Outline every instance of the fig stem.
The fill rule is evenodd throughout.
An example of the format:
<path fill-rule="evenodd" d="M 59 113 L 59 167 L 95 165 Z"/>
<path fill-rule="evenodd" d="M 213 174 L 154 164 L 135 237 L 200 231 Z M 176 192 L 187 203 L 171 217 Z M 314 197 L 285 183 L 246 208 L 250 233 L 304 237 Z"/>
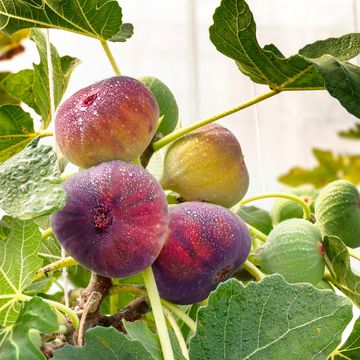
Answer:
<path fill-rule="evenodd" d="M 254 237 L 255 237 L 261 241 L 265 243 L 267 240 L 267 235 L 263 233 L 254 227 L 246 223 L 246 224 L 249 229 L 250 235 Z"/>
<path fill-rule="evenodd" d="M 359 261 L 360 261 L 360 254 L 358 253 L 353 249 L 349 247 L 347 247 L 348 252 L 351 257 Z"/>
<path fill-rule="evenodd" d="M 262 280 L 265 276 L 265 274 L 260 271 L 255 265 L 248 260 L 246 260 L 243 265 L 242 267 L 248 272 L 258 281 Z"/>
<path fill-rule="evenodd" d="M 48 130 L 40 130 L 38 133 L 40 138 L 49 137 L 49 136 L 53 136 L 53 132 Z"/>
<path fill-rule="evenodd" d="M 46 266 L 39 269 L 33 279 L 33 281 L 39 280 L 41 278 L 47 275 L 47 273 L 57 270 L 67 267 L 76 265 L 78 264 L 76 260 L 71 257 L 66 257 L 47 265 Z"/>
<path fill-rule="evenodd" d="M 230 115 L 234 113 L 258 103 L 280 93 L 282 91 L 278 89 L 268 91 L 245 102 L 237 106 L 208 118 L 201 120 L 200 121 L 178 130 L 172 133 L 165 136 L 161 139 L 153 143 L 153 147 L 154 151 L 157 151 L 171 142 L 187 134 L 192 131 L 197 129 L 205 125 Z"/>
<path fill-rule="evenodd" d="M 163 306 L 167 308 L 187 325 L 191 331 L 196 332 L 196 323 L 183 311 L 177 306 L 163 299 L 160 299 Z M 115 294 L 122 293 L 126 293 L 128 292 L 139 295 L 147 295 L 145 288 L 143 286 L 135 284 L 122 284 L 113 286 L 110 290 L 110 295 Z"/>
<path fill-rule="evenodd" d="M 266 198 L 282 198 L 286 199 L 291 200 L 298 203 L 302 206 L 304 214 L 304 218 L 307 220 L 311 220 L 311 212 L 310 208 L 306 202 L 301 198 L 297 196 L 292 194 L 282 193 L 264 193 L 266 194 L 261 194 L 257 195 L 241 200 L 238 205 L 234 206 L 244 205 L 253 201 L 255 201 Z"/>
<path fill-rule="evenodd" d="M 49 237 L 54 236 L 53 230 L 50 226 L 50 228 L 45 229 L 42 234 L 42 241 L 43 241 Z"/>
<path fill-rule="evenodd" d="M 156 283 L 153 272 L 151 267 L 149 267 L 142 272 L 143 276 L 153 314 L 163 354 L 164 360 L 174 360 L 174 356 L 167 327 L 164 314 L 159 295 Z"/>
<path fill-rule="evenodd" d="M 100 40 L 102 46 L 111 65 L 114 71 L 117 76 L 121 76 L 121 73 L 119 68 L 111 51 L 106 40 Z"/>
<path fill-rule="evenodd" d="M 171 311 L 164 307 L 164 312 L 167 319 L 169 323 L 173 330 L 178 342 L 183 355 L 184 356 L 186 360 L 189 360 L 189 354 L 185 340 L 182 334 L 181 330 L 176 321 Z"/>

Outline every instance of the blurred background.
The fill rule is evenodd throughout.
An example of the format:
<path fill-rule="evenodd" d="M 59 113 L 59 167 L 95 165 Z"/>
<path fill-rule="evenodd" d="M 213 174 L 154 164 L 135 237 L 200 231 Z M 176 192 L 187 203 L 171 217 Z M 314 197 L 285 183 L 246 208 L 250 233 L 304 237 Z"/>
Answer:
<path fill-rule="evenodd" d="M 234 62 L 218 52 L 209 40 L 208 29 L 212 22 L 212 15 L 221 0 L 179 0 L 175 1 L 157 0 L 149 2 L 141 0 L 124 0 L 119 2 L 123 9 L 123 21 L 134 23 L 135 31 L 133 37 L 126 43 L 110 43 L 111 48 L 123 74 L 135 77 L 150 75 L 156 76 L 166 83 L 174 93 L 179 105 L 182 123 L 186 125 L 228 109 L 267 90 L 265 86 L 255 85 L 246 77 L 239 72 Z M 279 175 L 286 173 L 293 166 L 313 167 L 316 163 L 311 151 L 314 147 L 335 152 L 360 153 L 359 142 L 340 138 L 336 132 L 352 126 L 356 119 L 325 91 L 283 93 L 250 108 L 228 117 L 220 122 L 234 132 L 241 143 L 251 177 L 249 194 L 278 190 L 284 187 L 277 179 Z M 291 55 L 306 44 L 317 40 L 359 31 L 360 5 L 356 0 L 304 0 L 296 3 L 285 0 L 248 0 L 257 24 L 257 36 L 261 45 L 275 43 L 286 56 Z M 80 88 L 114 74 L 99 43 L 86 37 L 62 31 L 50 30 L 50 37 L 60 54 L 78 57 L 82 63 L 75 71 L 64 99 Z M 38 56 L 34 45 L 29 39 L 23 43 L 27 51 L 11 60 L 0 62 L 0 71 L 17 71 L 31 66 L 32 62 L 38 62 Z"/>

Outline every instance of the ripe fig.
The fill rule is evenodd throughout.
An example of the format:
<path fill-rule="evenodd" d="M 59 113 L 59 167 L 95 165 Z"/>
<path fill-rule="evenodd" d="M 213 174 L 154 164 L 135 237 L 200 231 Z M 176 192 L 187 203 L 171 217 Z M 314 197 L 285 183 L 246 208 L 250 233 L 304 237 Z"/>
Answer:
<path fill-rule="evenodd" d="M 307 282 L 315 285 L 319 283 L 323 276 L 325 268 L 324 249 L 321 240 L 322 240 L 320 231 L 315 225 L 308 221 L 303 219 L 290 219 L 282 222 L 276 226 L 269 234 L 266 244 L 256 255 L 256 259 L 267 273 L 279 273 L 289 282 L 293 283 L 302 282 Z"/>
<path fill-rule="evenodd" d="M 353 248 L 360 246 L 360 197 L 358 189 L 350 182 L 343 180 L 340 180 L 329 183 L 324 189 L 322 189 L 315 203 L 315 213 L 316 223 L 324 236 L 326 235 L 331 236 L 331 235 L 339 237 L 346 245 Z"/>
<path fill-rule="evenodd" d="M 152 92 L 156 99 L 159 107 L 160 118 L 163 117 L 157 131 L 163 135 L 166 135 L 170 133 L 176 128 L 178 121 L 178 106 L 174 96 L 171 91 L 163 82 L 156 78 L 151 76 L 147 76 L 138 79 Z"/>
<path fill-rule="evenodd" d="M 159 116 L 159 110 L 155 97 L 140 81 L 126 76 L 119 76 L 106 79 L 84 88 L 74 94 L 60 106 L 56 117 L 55 128 L 56 137 L 60 150 L 73 163 L 84 168 L 96 165 L 102 162 L 113 160 L 132 160 L 140 156 L 150 142 L 155 132 Z"/>
<path fill-rule="evenodd" d="M 209 124 L 184 136 L 171 144 L 167 151 L 164 162 L 164 171 L 161 183 L 165 189 L 172 190 L 180 194 L 185 200 L 204 201 L 217 204 L 226 207 L 231 207 L 241 200 L 247 191 L 249 183 L 249 178 L 247 170 L 240 145 L 236 138 L 229 130 L 218 124 Z"/>
<path fill-rule="evenodd" d="M 291 200 L 279 198 L 274 202 L 273 208 L 272 206 L 271 214 L 274 224 L 276 224 L 288 219 L 293 218 L 303 218 L 303 209 L 301 205 Z M 301 198 L 309 205 L 312 212 L 314 212 L 314 206 L 316 198 L 318 195 L 318 191 L 311 185 L 306 185 L 298 187 L 287 189 L 283 192 L 299 196 Z"/>
<path fill-rule="evenodd" d="M 164 298 L 178 304 L 189 304 L 198 302 L 208 297 L 209 293 L 221 282 L 229 278 L 244 262 L 249 254 L 251 245 L 251 238 L 246 225 L 240 218 L 226 209 L 216 205 L 198 202 L 189 202 L 172 206 L 169 211 L 169 229 L 165 244 L 153 266 L 154 272 L 160 295 Z"/>
<path fill-rule="evenodd" d="M 64 186 L 67 196 L 66 206 L 52 216 L 51 223 L 56 236 L 70 255 L 76 259 L 83 266 L 101 275 L 109 277 L 126 277 L 140 272 L 153 263 L 158 255 L 164 243 L 168 223 L 167 202 L 160 185 L 150 173 L 140 167 L 133 164 L 120 161 L 110 161 L 82 171 L 65 181 Z"/>

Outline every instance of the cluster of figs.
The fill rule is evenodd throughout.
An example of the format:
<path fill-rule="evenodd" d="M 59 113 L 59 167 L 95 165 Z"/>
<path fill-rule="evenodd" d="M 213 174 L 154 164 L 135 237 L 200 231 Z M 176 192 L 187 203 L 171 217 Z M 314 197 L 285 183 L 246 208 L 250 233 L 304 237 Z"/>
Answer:
<path fill-rule="evenodd" d="M 82 169 L 63 183 L 68 199 L 64 208 L 52 215 L 51 224 L 57 238 L 69 254 L 83 266 L 100 275 L 113 278 L 125 278 L 139 273 L 152 265 L 160 296 L 177 304 L 191 304 L 204 300 L 220 282 L 232 276 L 244 263 L 250 254 L 252 241 L 247 225 L 232 209 L 243 197 L 248 189 L 249 179 L 240 144 L 232 133 L 224 127 L 214 124 L 206 125 L 172 142 L 166 150 L 163 174 L 160 182 L 139 164 L 138 158 L 151 146 L 154 137 L 171 133 L 175 129 L 178 118 L 176 102 L 167 86 L 156 78 L 148 77 L 139 80 L 125 76 L 117 76 L 100 81 L 78 91 L 61 105 L 56 116 L 55 133 L 59 148 L 64 156 Z M 307 189 L 303 192 L 311 203 L 317 197 L 315 209 L 316 224 L 301 218 L 302 210 L 297 204 L 282 200 L 275 204 L 272 215 L 276 225 L 269 235 L 266 245 L 256 252 L 255 259 L 266 273 L 281 273 L 288 281 L 296 282 L 303 281 L 317 285 L 322 279 L 325 266 L 321 238 L 326 234 L 337 235 L 349 246 L 359 246 L 360 232 L 359 192 L 350 182 L 333 182 L 318 195 Z M 169 205 L 165 190 L 175 191 L 184 202 Z"/>

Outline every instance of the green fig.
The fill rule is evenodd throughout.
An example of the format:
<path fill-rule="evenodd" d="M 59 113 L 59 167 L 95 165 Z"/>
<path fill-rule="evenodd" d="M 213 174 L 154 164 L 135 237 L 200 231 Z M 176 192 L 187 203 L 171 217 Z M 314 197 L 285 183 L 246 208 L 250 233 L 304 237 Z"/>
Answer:
<path fill-rule="evenodd" d="M 264 247 L 258 250 L 256 257 L 257 261 L 267 273 L 279 273 L 290 283 L 307 282 L 315 285 L 320 282 L 323 276 L 325 268 L 324 251 L 323 245 L 321 241 L 321 234 L 319 230 L 315 225 L 308 221 L 303 219 L 290 219 L 282 222 L 276 226 L 270 233 Z"/>
<path fill-rule="evenodd" d="M 271 210 L 271 214 L 274 224 L 276 224 L 288 219 L 293 218 L 303 218 L 303 209 L 301 205 L 289 199 L 277 198 Z M 318 191 L 311 185 L 305 185 L 300 187 L 285 189 L 283 193 L 288 193 L 294 195 L 296 195 L 303 199 L 309 206 L 312 212 L 314 212 L 314 206 L 316 198 L 318 195 Z"/>
<path fill-rule="evenodd" d="M 170 145 L 165 156 L 163 177 L 160 181 L 164 189 L 175 191 L 186 200 L 203 201 L 213 203 L 227 207 L 231 207 L 240 201 L 247 191 L 249 182 L 248 172 L 243 157 L 242 151 L 239 143 L 236 138 L 229 130 L 218 124 L 210 124 L 188 134 L 179 139 Z"/>
<path fill-rule="evenodd" d="M 316 222 L 323 236 L 337 236 L 348 246 L 354 248 L 360 246 L 360 197 L 358 189 L 350 182 L 343 180 L 340 180 L 329 183 L 320 193 L 315 204 L 315 214 Z"/>
<path fill-rule="evenodd" d="M 172 132 L 176 128 L 178 121 L 178 106 L 175 98 L 171 91 L 163 82 L 156 78 L 151 76 L 146 76 L 139 79 L 152 93 L 155 97 L 159 107 L 159 114 L 162 119 L 156 133 L 161 133 L 162 135 L 166 135 Z"/>

